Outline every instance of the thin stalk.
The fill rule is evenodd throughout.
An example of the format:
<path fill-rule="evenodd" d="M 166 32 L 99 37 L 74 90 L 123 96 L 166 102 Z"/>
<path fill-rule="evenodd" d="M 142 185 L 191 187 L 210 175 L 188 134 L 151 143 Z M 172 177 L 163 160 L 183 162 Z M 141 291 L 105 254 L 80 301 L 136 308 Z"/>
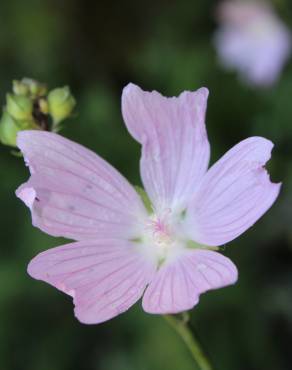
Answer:
<path fill-rule="evenodd" d="M 212 370 L 212 367 L 208 359 L 204 353 L 198 341 L 194 336 L 188 325 L 188 317 L 186 312 L 182 318 L 178 318 L 172 315 L 164 315 L 165 319 L 168 323 L 180 336 L 190 351 L 194 360 L 198 366 L 199 370 Z"/>

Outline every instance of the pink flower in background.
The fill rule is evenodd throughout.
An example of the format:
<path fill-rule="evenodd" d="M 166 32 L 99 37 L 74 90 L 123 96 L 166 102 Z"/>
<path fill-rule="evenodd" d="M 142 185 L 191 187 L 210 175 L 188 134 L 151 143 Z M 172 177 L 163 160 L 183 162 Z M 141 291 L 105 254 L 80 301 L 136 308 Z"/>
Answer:
<path fill-rule="evenodd" d="M 123 117 L 130 134 L 143 146 L 140 167 L 143 184 L 152 204 L 152 212 L 148 211 L 132 185 L 109 164 L 91 151 L 56 134 L 36 131 L 22 131 L 18 137 L 18 145 L 23 153 L 31 173 L 30 179 L 17 190 L 17 195 L 31 210 L 33 224 L 50 235 L 66 237 L 77 241 L 41 253 L 29 263 L 28 272 L 33 277 L 47 282 L 73 297 L 76 317 L 83 323 L 100 323 L 125 311 L 143 296 L 142 306 L 146 312 L 159 314 L 176 313 L 190 309 L 197 304 L 201 293 L 235 283 L 237 279 L 237 269 L 233 263 L 214 249 L 236 238 L 256 222 L 269 208 L 278 196 L 280 184 L 271 183 L 264 166 L 269 159 L 273 144 L 265 138 L 251 137 L 237 144 L 208 170 L 210 149 L 205 127 L 205 118 L 208 90 L 203 88 L 193 92 L 183 92 L 179 97 L 165 98 L 157 92 L 145 92 L 131 83 L 123 91 L 122 102 Z"/>
<path fill-rule="evenodd" d="M 226 68 L 238 70 L 240 77 L 249 84 L 261 86 L 265 86 L 272 85 L 278 79 L 283 67 L 291 52 L 291 35 L 289 30 L 277 16 L 271 7 L 266 3 L 261 1 L 231 0 L 227 0 L 222 2 L 219 6 L 217 16 L 220 26 L 215 35 L 215 45 L 220 59 L 222 63 Z"/>

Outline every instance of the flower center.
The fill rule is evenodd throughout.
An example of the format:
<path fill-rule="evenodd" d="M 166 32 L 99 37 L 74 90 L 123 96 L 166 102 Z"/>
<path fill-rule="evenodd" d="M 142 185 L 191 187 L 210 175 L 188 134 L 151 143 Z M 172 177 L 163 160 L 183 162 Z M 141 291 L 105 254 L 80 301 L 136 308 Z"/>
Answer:
<path fill-rule="evenodd" d="M 149 217 L 144 230 L 143 242 L 145 246 L 148 251 L 157 262 L 159 266 L 168 258 L 175 254 L 177 250 L 182 247 L 182 243 L 179 237 L 177 230 L 178 226 L 173 218 L 170 210 L 167 210 L 162 213 L 158 214 L 153 214 Z"/>
<path fill-rule="evenodd" d="M 166 224 L 163 220 L 158 217 L 154 215 L 150 221 L 149 224 L 149 228 L 150 228 L 149 232 L 152 233 L 151 238 L 152 236 L 152 240 L 157 247 L 160 247 L 165 248 L 170 247 L 173 243 L 174 242 L 174 238 L 170 229 L 169 225 Z"/>

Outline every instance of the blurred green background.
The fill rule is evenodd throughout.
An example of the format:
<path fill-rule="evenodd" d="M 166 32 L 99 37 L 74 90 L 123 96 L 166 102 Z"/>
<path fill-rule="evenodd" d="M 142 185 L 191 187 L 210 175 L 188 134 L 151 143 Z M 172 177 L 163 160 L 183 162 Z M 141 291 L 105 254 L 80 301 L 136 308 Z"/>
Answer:
<path fill-rule="evenodd" d="M 217 370 L 281 370 L 292 369 L 292 238 L 291 230 L 292 208 L 292 60 L 287 64 L 280 80 L 272 89 L 257 90 L 241 85 L 235 74 L 223 71 L 219 66 L 212 43 L 212 36 L 216 26 L 213 18 L 215 1 L 202 0 L 186 1 L 149 0 L 145 2 L 126 0 L 122 2 L 107 1 L 55 0 L 10 0 L 0 2 L 0 96 L 2 104 L 13 79 L 28 76 L 47 83 L 51 89 L 68 83 L 77 99 L 77 115 L 68 122 L 62 134 L 93 149 L 115 166 L 135 184 L 139 184 L 138 167 L 140 148 L 128 134 L 123 124 L 120 109 L 121 89 L 130 81 L 138 84 L 145 89 L 156 89 L 167 95 L 175 95 L 184 90 L 205 86 L 211 89 L 207 117 L 208 133 L 212 148 L 212 163 L 237 142 L 251 135 L 265 136 L 276 144 L 269 167 L 273 181 L 283 181 L 283 188 L 279 199 L 269 212 L 249 231 L 226 247 L 225 253 L 238 265 L 240 275 L 239 282 L 235 286 L 207 293 L 201 297 L 201 302 L 192 312 L 191 320 Z M 195 368 L 187 350 L 161 317 L 144 314 L 139 304 L 128 312 L 107 323 L 94 326 L 81 325 L 73 316 L 71 299 L 48 285 L 31 279 L 25 271 L 30 259 L 39 252 L 62 243 L 32 227 L 28 209 L 14 196 L 14 190 L 29 177 L 22 160 L 11 155 L 8 147 L 0 146 L 1 181 L 0 186 L 1 228 L 0 268 L 0 369 L 7 370 L 190 370 Z M 292 3 L 278 1 L 280 14 L 292 27 Z"/>

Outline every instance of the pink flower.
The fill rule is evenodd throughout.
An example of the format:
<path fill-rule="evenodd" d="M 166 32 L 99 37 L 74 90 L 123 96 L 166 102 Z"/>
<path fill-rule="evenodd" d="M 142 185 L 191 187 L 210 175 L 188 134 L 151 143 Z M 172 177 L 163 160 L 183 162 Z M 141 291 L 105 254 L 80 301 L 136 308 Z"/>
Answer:
<path fill-rule="evenodd" d="M 122 102 L 122 112 L 129 132 L 142 146 L 141 171 L 142 180 L 154 210 L 148 213 L 140 197 L 127 180 L 110 165 L 91 151 L 56 134 L 37 131 L 22 131 L 18 137 L 18 145 L 23 153 L 31 173 L 30 179 L 17 190 L 17 195 L 31 210 L 33 225 L 53 236 L 63 236 L 77 241 L 39 254 L 29 263 L 28 272 L 32 277 L 45 281 L 73 297 L 76 317 L 83 323 L 100 323 L 124 312 L 143 296 L 142 306 L 146 312 L 160 314 L 175 313 L 191 309 L 197 304 L 201 293 L 235 283 L 237 279 L 237 269 L 229 259 L 213 250 L 234 239 L 254 224 L 268 209 L 278 196 L 280 184 L 271 183 L 264 166 L 269 159 L 273 143 L 261 137 L 251 137 L 236 145 L 207 171 L 210 149 L 205 127 L 205 115 L 208 93 L 206 87 L 193 92 L 183 92 L 179 97 L 165 98 L 157 92 L 145 92 L 130 83 L 123 91 Z"/>
<path fill-rule="evenodd" d="M 220 59 L 225 68 L 238 70 L 240 76 L 243 80 L 252 85 L 264 86 L 271 85 L 278 79 L 283 67 L 291 52 L 291 36 L 290 32 L 268 4 L 262 1 L 228 0 L 221 3 L 218 8 L 218 20 L 221 25 L 215 35 L 215 45 Z"/>

